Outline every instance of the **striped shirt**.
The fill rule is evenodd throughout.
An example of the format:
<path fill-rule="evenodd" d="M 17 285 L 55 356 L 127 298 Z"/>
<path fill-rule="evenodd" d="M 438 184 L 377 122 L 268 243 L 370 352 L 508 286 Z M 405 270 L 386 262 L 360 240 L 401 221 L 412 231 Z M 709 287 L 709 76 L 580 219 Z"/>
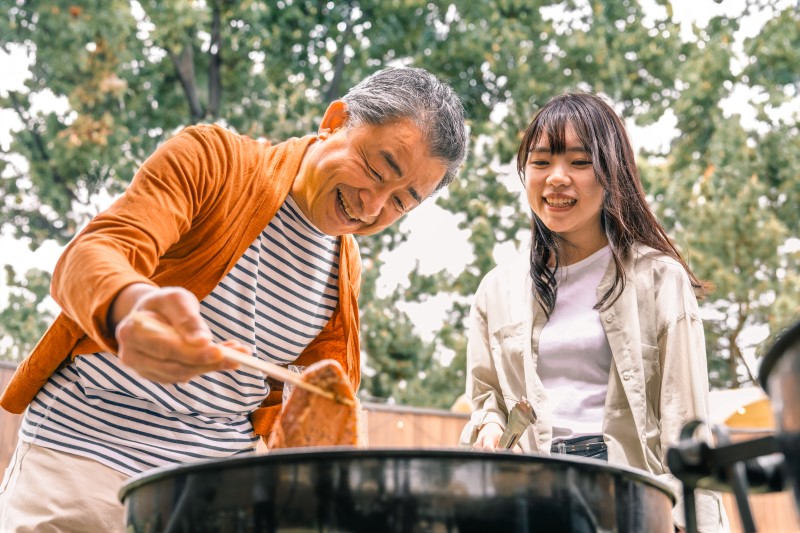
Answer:
<path fill-rule="evenodd" d="M 203 374 L 186 383 L 161 384 L 139 377 L 109 352 L 77 357 L 73 363 L 55 373 L 41 390 L 27 410 L 20 431 L 20 440 L 91 458 L 130 476 L 158 466 L 224 457 L 252 451 L 258 439 L 248 418 L 270 391 L 263 372 L 247 369 Z M 272 220 L 210 294 L 201 301 L 201 312 L 217 342 L 233 338 L 248 347 L 257 358 L 284 365 L 293 362 L 327 324 L 338 302 L 339 240 L 317 231 L 289 196 Z"/>

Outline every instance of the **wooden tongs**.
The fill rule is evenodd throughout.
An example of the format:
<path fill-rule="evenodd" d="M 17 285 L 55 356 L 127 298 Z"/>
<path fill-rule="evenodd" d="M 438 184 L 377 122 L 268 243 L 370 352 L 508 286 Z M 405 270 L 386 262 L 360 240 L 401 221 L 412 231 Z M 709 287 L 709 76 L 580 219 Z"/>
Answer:
<path fill-rule="evenodd" d="M 345 405 L 354 406 L 354 402 L 348 398 L 342 396 L 331 391 L 326 390 L 306 381 L 301 374 L 296 373 L 274 363 L 262 360 L 252 355 L 248 355 L 226 346 L 217 343 L 216 347 L 225 358 L 236 362 L 243 366 L 260 371 L 272 378 L 285 383 L 289 383 L 297 387 Z M 130 319 L 134 321 L 141 327 L 154 333 L 178 336 L 178 332 L 168 324 L 159 321 L 150 315 L 142 312 L 135 312 L 130 315 Z"/>

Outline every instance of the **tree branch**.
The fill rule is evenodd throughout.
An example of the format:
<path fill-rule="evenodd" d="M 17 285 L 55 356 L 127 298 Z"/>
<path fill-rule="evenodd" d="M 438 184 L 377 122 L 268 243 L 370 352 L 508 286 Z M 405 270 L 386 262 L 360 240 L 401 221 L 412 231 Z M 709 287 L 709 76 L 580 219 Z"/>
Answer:
<path fill-rule="evenodd" d="M 756 378 L 751 370 L 738 346 L 737 340 L 744 328 L 748 314 L 749 308 L 749 301 L 744 301 L 738 306 L 737 319 L 737 323 L 728 336 L 730 348 L 730 366 L 735 380 L 737 389 L 741 384 L 736 377 L 736 373 L 737 361 L 740 361 L 745 368 L 750 382 L 757 383 Z"/>
<path fill-rule="evenodd" d="M 45 143 L 41 136 L 38 132 L 35 125 L 14 91 L 9 91 L 9 98 L 12 104 L 14 110 L 24 125 L 25 129 L 30 135 L 32 144 L 27 143 L 32 155 L 34 156 L 38 155 L 41 161 L 45 162 L 53 178 L 53 182 L 60 184 L 70 200 L 75 202 L 77 199 L 72 189 L 68 187 L 65 178 L 59 173 L 57 168 L 51 164 L 51 158 L 46 148 Z"/>
<path fill-rule="evenodd" d="M 199 122 L 205 115 L 197 93 L 195 73 L 194 68 L 193 47 L 191 43 L 186 43 L 181 50 L 180 55 L 176 55 L 171 47 L 164 47 L 177 71 L 178 77 L 186 95 L 190 110 L 191 119 L 193 123 Z"/>

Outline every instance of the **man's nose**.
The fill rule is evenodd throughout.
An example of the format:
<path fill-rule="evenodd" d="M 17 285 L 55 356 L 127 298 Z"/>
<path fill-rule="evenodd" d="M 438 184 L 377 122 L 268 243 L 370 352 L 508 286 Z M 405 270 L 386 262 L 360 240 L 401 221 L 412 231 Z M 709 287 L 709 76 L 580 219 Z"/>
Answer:
<path fill-rule="evenodd" d="M 379 187 L 375 187 L 367 189 L 362 189 L 359 193 L 359 198 L 361 202 L 363 215 L 369 217 L 377 217 L 384 207 L 391 193 L 387 188 Z"/>

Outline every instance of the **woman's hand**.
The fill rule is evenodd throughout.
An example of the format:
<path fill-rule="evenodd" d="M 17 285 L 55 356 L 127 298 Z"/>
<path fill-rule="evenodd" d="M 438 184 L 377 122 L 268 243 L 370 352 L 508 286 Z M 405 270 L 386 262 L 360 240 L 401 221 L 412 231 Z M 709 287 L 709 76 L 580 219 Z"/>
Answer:
<path fill-rule="evenodd" d="M 497 447 L 500 439 L 503 433 L 503 428 L 497 422 L 488 422 L 481 427 L 476 440 L 472 448 L 494 451 Z"/>
<path fill-rule="evenodd" d="M 123 289 L 115 300 L 110 315 L 112 328 L 118 317 L 122 317 L 116 325 L 116 338 L 119 343 L 119 360 L 143 377 L 162 383 L 185 382 L 202 373 L 237 368 L 237 364 L 224 359 L 218 348 L 213 342 L 211 332 L 199 312 L 199 302 L 192 293 L 182 288 L 175 287 L 159 288 L 144 284 L 134 284 Z M 130 318 L 133 311 L 148 313 L 152 318 L 170 327 L 163 329 L 149 327 L 139 321 Z M 230 345 L 236 349 L 249 353 L 243 346 Z"/>

